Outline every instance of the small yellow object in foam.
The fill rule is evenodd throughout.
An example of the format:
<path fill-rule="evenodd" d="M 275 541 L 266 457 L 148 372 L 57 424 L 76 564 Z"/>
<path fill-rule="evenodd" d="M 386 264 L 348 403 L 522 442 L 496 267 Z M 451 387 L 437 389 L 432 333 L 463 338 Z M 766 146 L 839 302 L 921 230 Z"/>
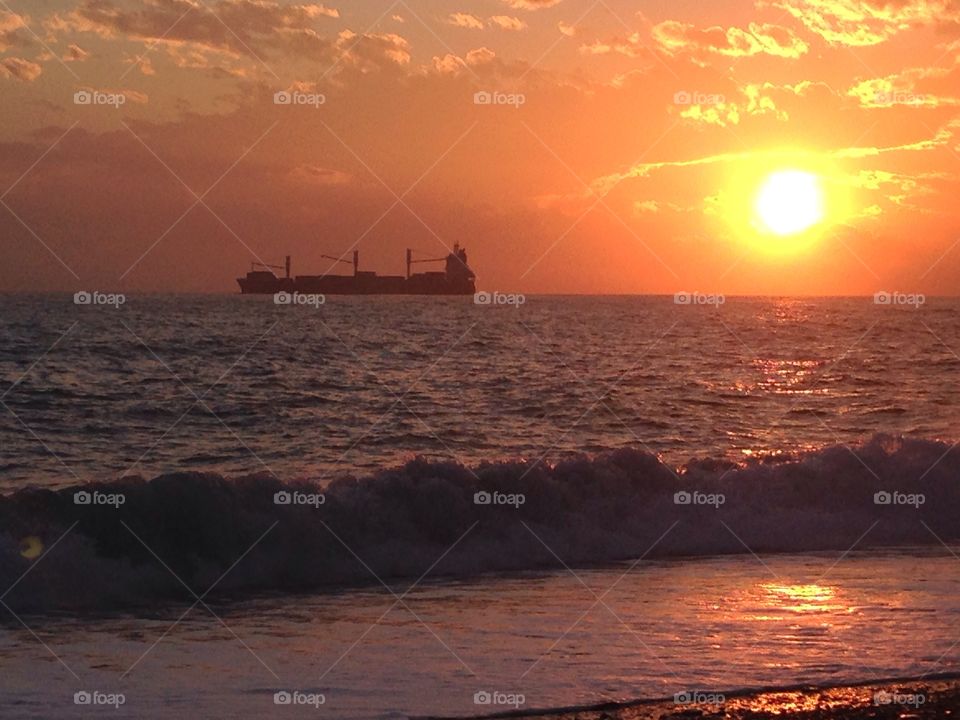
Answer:
<path fill-rule="evenodd" d="M 35 559 L 43 553 L 44 547 L 42 540 L 36 536 L 30 536 L 23 538 L 20 542 L 20 554 L 24 557 L 31 560 Z"/>

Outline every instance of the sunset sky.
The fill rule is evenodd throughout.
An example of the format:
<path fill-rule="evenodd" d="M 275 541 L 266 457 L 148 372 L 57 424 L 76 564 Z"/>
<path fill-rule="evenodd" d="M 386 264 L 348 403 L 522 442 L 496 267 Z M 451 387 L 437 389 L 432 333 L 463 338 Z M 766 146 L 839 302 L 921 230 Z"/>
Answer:
<path fill-rule="evenodd" d="M 0 0 L 0 242 L 0 290 L 236 291 L 235 279 L 257 259 L 275 263 L 292 254 L 295 273 L 321 273 L 332 266 L 319 256 L 359 248 L 362 269 L 401 274 L 405 247 L 440 257 L 457 241 L 467 248 L 481 288 L 534 293 L 671 293 L 681 290 L 743 294 L 867 294 L 882 290 L 956 295 L 960 285 L 960 0 L 648 0 L 330 0 L 322 4 L 259 0 Z M 822 192 L 823 216 L 799 234 L 783 237 L 757 225 L 757 198 L 772 173 L 801 172 Z M 277 91 L 324 96 L 323 104 L 275 104 Z M 123 105 L 75 103 L 78 91 L 123 96 Z M 498 93 L 515 104 L 475 104 L 476 92 Z"/>

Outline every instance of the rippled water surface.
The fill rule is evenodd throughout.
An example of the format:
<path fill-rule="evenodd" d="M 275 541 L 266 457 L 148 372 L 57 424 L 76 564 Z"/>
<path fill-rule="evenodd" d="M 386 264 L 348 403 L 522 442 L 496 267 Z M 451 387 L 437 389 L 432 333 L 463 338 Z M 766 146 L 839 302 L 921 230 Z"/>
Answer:
<path fill-rule="evenodd" d="M 322 308 L 275 306 L 269 297 L 131 296 L 122 308 L 75 306 L 70 296 L 4 296 L 0 298 L 0 365 L 6 411 L 0 415 L 0 484 L 9 489 L 27 483 L 61 485 L 128 474 L 150 475 L 180 469 L 211 469 L 235 474 L 268 470 L 284 478 L 320 478 L 395 465 L 418 454 L 470 463 L 514 457 L 554 459 L 568 453 L 634 446 L 658 452 L 675 465 L 694 457 L 778 453 L 862 440 L 879 431 L 955 440 L 960 340 L 957 300 L 931 299 L 917 310 L 875 305 L 871 299 L 729 299 L 721 308 L 677 306 L 671 298 L 530 297 L 521 308 L 476 306 L 470 298 L 329 298 Z"/>

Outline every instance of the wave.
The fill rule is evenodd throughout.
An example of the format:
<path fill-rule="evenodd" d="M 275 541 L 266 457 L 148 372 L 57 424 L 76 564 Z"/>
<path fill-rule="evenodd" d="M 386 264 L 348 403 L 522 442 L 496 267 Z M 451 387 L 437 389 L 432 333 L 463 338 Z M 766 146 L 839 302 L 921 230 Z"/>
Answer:
<path fill-rule="evenodd" d="M 956 538 L 960 513 L 960 450 L 942 442 L 880 435 L 857 447 L 833 446 L 809 453 L 741 464 L 719 459 L 698 459 L 676 470 L 652 454 L 631 448 L 575 458 L 549 465 L 528 461 L 487 462 L 474 467 L 419 459 L 360 478 L 340 478 L 323 487 L 307 482 L 284 483 L 266 474 L 231 478 L 212 473 L 171 473 L 148 480 L 132 478 L 56 490 L 31 488 L 0 497 L 0 588 L 14 587 L 2 598 L 12 608 L 26 610 L 109 608 L 194 599 L 184 586 L 201 595 L 213 586 L 211 597 L 266 592 L 295 592 L 420 576 L 429 569 L 429 578 L 590 564 L 628 559 L 747 553 L 814 551 L 935 543 Z"/>

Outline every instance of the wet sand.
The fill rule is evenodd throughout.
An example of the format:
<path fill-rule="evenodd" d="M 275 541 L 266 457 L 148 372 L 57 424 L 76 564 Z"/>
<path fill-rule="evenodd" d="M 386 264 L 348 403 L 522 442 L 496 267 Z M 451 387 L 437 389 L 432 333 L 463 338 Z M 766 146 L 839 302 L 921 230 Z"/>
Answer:
<path fill-rule="evenodd" d="M 960 675 L 939 675 L 934 679 L 885 681 L 866 684 L 831 687 L 798 687 L 769 691 L 728 693 L 721 704 L 679 704 L 673 700 L 638 701 L 545 711 L 539 710 L 525 710 L 477 715 L 486 718 L 522 718 L 544 720 L 692 720 L 760 720 L 769 718 L 805 720 L 926 720 L 936 718 L 960 717 Z"/>

